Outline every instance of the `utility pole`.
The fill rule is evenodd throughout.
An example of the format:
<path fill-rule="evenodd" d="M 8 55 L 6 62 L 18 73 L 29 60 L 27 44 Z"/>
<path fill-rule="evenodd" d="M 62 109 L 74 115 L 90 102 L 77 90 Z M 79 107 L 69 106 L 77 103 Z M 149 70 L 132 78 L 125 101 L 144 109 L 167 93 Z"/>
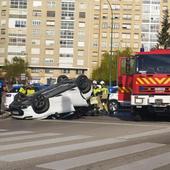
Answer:
<path fill-rule="evenodd" d="M 109 65 L 109 88 L 111 88 L 112 84 L 112 64 L 113 50 L 113 11 L 112 6 L 109 0 L 107 0 L 108 3 L 110 8 L 111 14 L 111 23 L 110 30 L 111 28 L 110 32 L 111 36 L 110 45 L 110 50 Z"/>

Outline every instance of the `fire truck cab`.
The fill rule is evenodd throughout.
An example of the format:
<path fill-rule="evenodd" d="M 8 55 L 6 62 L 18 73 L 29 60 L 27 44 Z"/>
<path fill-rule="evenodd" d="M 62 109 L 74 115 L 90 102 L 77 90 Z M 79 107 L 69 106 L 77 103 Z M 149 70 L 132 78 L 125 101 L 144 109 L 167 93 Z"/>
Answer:
<path fill-rule="evenodd" d="M 122 105 L 122 104 L 126 104 L 130 106 L 134 114 L 138 114 L 142 116 L 153 115 L 157 115 L 157 113 L 170 113 L 170 49 L 158 49 L 160 50 L 155 50 L 147 52 L 141 52 L 137 53 L 132 57 L 120 57 L 118 61 L 118 103 Z"/>

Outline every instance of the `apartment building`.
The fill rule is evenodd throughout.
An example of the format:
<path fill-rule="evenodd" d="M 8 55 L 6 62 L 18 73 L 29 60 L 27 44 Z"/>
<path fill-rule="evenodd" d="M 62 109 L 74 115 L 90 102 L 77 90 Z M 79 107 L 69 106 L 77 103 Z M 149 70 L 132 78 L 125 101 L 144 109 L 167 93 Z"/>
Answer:
<path fill-rule="evenodd" d="M 113 51 L 117 50 L 121 50 L 127 47 L 132 48 L 134 52 L 139 51 L 142 45 L 148 50 L 152 48 L 156 43 L 156 36 L 157 32 L 160 28 L 160 23 L 163 10 L 167 9 L 170 0 L 92 0 L 11 0 L 0 0 L 0 65 L 3 66 L 5 59 L 11 60 L 15 56 L 24 58 L 28 62 L 32 78 L 36 82 L 45 82 L 50 78 L 56 78 L 62 74 L 66 74 L 71 78 L 81 74 L 91 75 L 92 70 L 100 65 L 103 53 L 110 50 L 112 45 Z M 112 35 L 111 32 L 111 23 L 113 21 Z M 113 37 L 112 44 L 111 43 L 111 37 Z"/>

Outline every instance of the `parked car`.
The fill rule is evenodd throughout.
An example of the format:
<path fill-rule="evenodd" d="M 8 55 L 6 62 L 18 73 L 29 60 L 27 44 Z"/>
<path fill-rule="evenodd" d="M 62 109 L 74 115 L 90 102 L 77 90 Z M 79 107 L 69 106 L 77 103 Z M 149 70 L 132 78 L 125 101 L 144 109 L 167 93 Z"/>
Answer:
<path fill-rule="evenodd" d="M 109 89 L 110 93 L 109 95 L 108 108 L 110 114 L 116 114 L 118 111 L 119 106 L 118 99 L 118 86 L 113 86 L 113 87 Z"/>
<path fill-rule="evenodd" d="M 55 117 L 63 117 L 65 118 L 75 114 L 82 108 L 86 107 L 87 108 L 89 106 L 87 100 L 91 95 L 92 89 L 91 82 L 85 75 L 81 75 L 74 79 L 69 79 L 65 76 L 60 76 L 58 79 L 58 83 L 50 86 L 37 92 L 33 95 L 31 96 L 24 96 L 18 93 L 15 97 L 14 101 L 10 104 L 10 109 L 13 118 L 22 119 L 44 119 L 52 116 Z"/>
<path fill-rule="evenodd" d="M 9 109 L 9 105 L 13 102 L 14 98 L 14 97 L 19 91 L 19 89 L 24 85 L 22 84 L 14 84 L 10 90 L 8 92 L 4 93 L 4 97 L 3 95 L 4 99 L 4 106 L 7 111 Z"/>

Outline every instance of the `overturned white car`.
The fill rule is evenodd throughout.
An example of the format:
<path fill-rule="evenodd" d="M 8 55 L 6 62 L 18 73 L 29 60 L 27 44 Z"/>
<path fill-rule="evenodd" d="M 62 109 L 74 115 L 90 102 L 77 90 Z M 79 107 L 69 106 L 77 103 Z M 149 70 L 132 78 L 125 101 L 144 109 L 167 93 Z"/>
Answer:
<path fill-rule="evenodd" d="M 78 114 L 88 107 L 89 105 L 87 101 L 90 98 L 92 90 L 91 82 L 85 75 L 81 75 L 74 79 L 69 79 L 65 76 L 59 76 L 58 81 L 58 83 L 50 86 L 45 89 L 39 91 L 34 94 L 35 95 L 29 96 L 23 96 L 23 95 L 19 93 L 15 96 L 14 100 L 10 105 L 9 107 L 13 118 L 22 119 L 44 119 L 53 116 L 53 117 L 57 117 L 66 118 L 72 116 L 70 115 Z"/>

